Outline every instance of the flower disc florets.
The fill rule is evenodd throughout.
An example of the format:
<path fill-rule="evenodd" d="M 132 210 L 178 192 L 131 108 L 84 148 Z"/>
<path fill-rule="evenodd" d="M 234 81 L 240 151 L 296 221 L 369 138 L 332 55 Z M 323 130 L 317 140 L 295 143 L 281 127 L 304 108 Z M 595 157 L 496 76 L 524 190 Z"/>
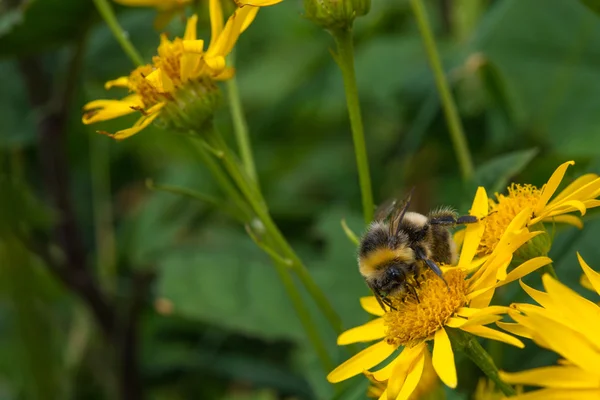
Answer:
<path fill-rule="evenodd" d="M 417 342 L 430 338 L 435 332 L 444 326 L 446 322 L 459 308 L 467 304 L 467 288 L 466 273 L 459 269 L 451 269 L 444 274 L 445 284 L 442 279 L 429 270 L 424 273 L 424 278 L 420 283 L 420 287 L 416 289 L 418 300 L 414 295 L 398 296 L 391 296 L 392 304 L 396 310 L 390 310 L 384 316 L 384 322 L 387 329 L 386 338 L 388 344 L 398 346 L 410 346 Z"/>
<path fill-rule="evenodd" d="M 483 256 L 491 253 L 504 233 L 509 224 L 519 212 L 527 208 L 534 208 L 541 196 L 541 190 L 532 185 L 528 184 L 522 185 L 513 183 L 508 189 L 508 195 L 500 194 L 496 193 L 496 200 L 489 199 L 489 214 L 485 219 L 485 232 L 478 249 L 478 255 Z"/>

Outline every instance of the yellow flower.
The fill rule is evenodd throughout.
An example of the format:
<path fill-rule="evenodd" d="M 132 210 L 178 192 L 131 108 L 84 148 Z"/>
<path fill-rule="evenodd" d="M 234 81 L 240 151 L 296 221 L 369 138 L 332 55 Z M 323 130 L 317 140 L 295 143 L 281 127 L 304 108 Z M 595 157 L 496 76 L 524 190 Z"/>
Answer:
<path fill-rule="evenodd" d="M 600 200 L 595 199 L 600 195 L 600 178 L 595 174 L 587 174 L 578 178 L 569 185 L 559 194 L 550 200 L 556 191 L 562 180 L 569 165 L 574 165 L 574 161 L 568 161 L 558 167 L 545 185 L 541 189 L 529 184 L 522 185 L 513 183 L 508 189 L 508 195 L 496 194 L 496 200 L 489 199 L 489 214 L 486 218 L 486 231 L 478 251 L 481 256 L 491 253 L 506 228 L 517 214 L 526 208 L 531 208 L 533 212 L 526 226 L 532 226 L 541 222 L 556 222 L 570 224 L 582 228 L 581 218 L 568 214 L 578 210 L 583 216 L 587 209 L 600 206 Z"/>
<path fill-rule="evenodd" d="M 510 383 L 542 387 L 541 389 L 510 398 L 515 400 L 572 399 L 600 399 L 600 307 L 592 302 L 584 298 L 546 274 L 542 279 L 546 292 L 537 291 L 521 283 L 522 287 L 540 306 L 529 304 L 517 304 L 513 306 L 520 312 L 510 313 L 516 324 L 500 324 L 504 329 L 518 335 L 530 338 L 540 346 L 556 352 L 563 358 L 558 365 L 538 368 L 514 373 L 501 372 L 501 378 Z M 581 267 L 595 291 L 600 295 L 600 274 L 592 270 L 577 253 Z"/>
<path fill-rule="evenodd" d="M 505 399 L 504 394 L 500 391 L 496 389 L 495 384 L 491 381 L 485 378 L 480 378 L 478 382 L 477 386 L 473 395 L 473 400 L 500 400 Z M 522 393 L 522 387 L 517 385 L 516 390 L 517 394 Z"/>
<path fill-rule="evenodd" d="M 88 124 L 112 119 L 138 111 L 143 116 L 131 127 L 112 134 L 105 133 L 116 139 L 124 139 L 137 133 L 149 125 L 161 114 L 174 120 L 187 118 L 197 126 L 202 123 L 202 113 L 212 115 L 218 92 L 214 81 L 230 79 L 235 71 L 225 65 L 225 58 L 231 51 L 240 34 L 251 24 L 259 8 L 249 7 L 237 9 L 224 26 L 220 0 L 209 0 L 212 34 L 211 41 L 206 51 L 202 50 L 205 43 L 196 36 L 197 15 L 189 17 L 183 39 L 175 38 L 172 42 L 163 34 L 157 51 L 158 55 L 153 58 L 153 64 L 138 67 L 130 75 L 106 82 L 105 88 L 119 87 L 128 88 L 131 94 L 121 100 L 96 100 L 84 105 L 83 123 Z"/>
<path fill-rule="evenodd" d="M 417 400 L 430 397 L 435 398 L 434 394 L 441 389 L 439 379 L 433 367 L 431 355 L 429 350 L 424 350 L 424 363 L 422 375 L 413 393 L 409 396 L 408 400 Z M 372 382 L 367 391 L 367 397 L 378 399 L 386 392 L 387 386 L 387 381 L 380 382 L 373 378 L 371 373 L 367 372 L 365 373 L 367 378 Z"/>
<path fill-rule="evenodd" d="M 154 23 L 155 28 L 159 30 L 163 29 L 177 13 L 182 13 L 186 5 L 191 4 L 192 0 L 114 0 L 115 2 L 126 6 L 141 7 L 152 7 L 157 9 L 158 13 Z"/>
<path fill-rule="evenodd" d="M 371 377 L 380 382 L 389 381 L 383 399 L 407 399 L 416 387 L 422 375 L 427 341 L 434 340 L 432 363 L 437 374 L 448 387 L 457 387 L 457 376 L 453 354 L 446 328 L 460 329 L 471 334 L 504 342 L 522 348 L 522 343 L 514 337 L 486 326 L 501 319 L 510 309 L 506 307 L 489 305 L 496 288 L 519 278 L 551 262 L 548 257 L 537 257 L 524 263 L 507 273 L 514 251 L 540 232 L 530 232 L 525 226 L 532 209 L 526 209 L 517 215 L 506 230 L 491 255 L 485 259 L 473 260 L 484 230 L 483 222 L 467 226 L 458 265 L 453 267 L 442 267 L 446 284 L 431 271 L 425 272 L 425 277 L 417 290 L 419 300 L 411 296 L 402 299 L 390 297 L 396 310 L 384 311 L 373 296 L 361 298 L 361 305 L 368 312 L 379 317 L 367 323 L 344 332 L 338 338 L 339 345 L 383 339 L 359 353 L 339 366 L 328 375 L 328 380 L 333 383 L 340 382 L 377 366 L 403 346 L 403 351 L 384 367 L 372 373 Z M 471 211 L 472 215 L 481 216 L 487 213 L 487 196 L 484 189 L 479 187 Z"/>
<path fill-rule="evenodd" d="M 284 0 L 234 0 L 238 6 L 242 7 L 243 6 L 247 6 L 245 5 L 252 6 L 261 7 L 274 5 L 279 3 L 283 1 Z"/>

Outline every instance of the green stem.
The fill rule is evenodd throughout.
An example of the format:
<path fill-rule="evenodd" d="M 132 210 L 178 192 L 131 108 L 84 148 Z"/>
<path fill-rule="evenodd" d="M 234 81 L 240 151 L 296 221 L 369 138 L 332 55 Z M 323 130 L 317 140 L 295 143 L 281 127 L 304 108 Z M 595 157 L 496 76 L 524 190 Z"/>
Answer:
<path fill-rule="evenodd" d="M 196 137 L 192 137 L 192 143 L 196 149 L 199 156 L 200 156 L 201 160 L 207 167 L 216 181 L 229 199 L 233 201 L 236 206 L 241 212 L 244 218 L 244 222 L 250 222 L 255 215 L 245 201 L 241 198 L 240 193 L 223 170 L 220 165 L 218 165 L 210 155 L 208 150 L 202 145 Z"/>
<path fill-rule="evenodd" d="M 215 131 L 213 136 L 215 140 L 214 147 L 222 151 L 222 155 L 221 159 L 225 168 L 237 185 L 264 226 L 266 232 L 285 257 L 291 260 L 291 268 L 296 274 L 329 322 L 336 333 L 339 334 L 342 332 L 342 325 L 341 320 L 325 295 L 313 279 L 306 267 L 282 234 L 272 219 L 267 209 L 262 195 L 256 188 L 251 180 L 243 174 L 245 173 L 240 167 L 231 151 L 223 141 L 218 132 Z"/>
<path fill-rule="evenodd" d="M 373 218 L 374 208 L 372 190 L 363 124 L 362 120 L 354 66 L 354 53 L 353 40 L 351 28 L 332 30 L 337 47 L 336 61 L 341 71 L 345 90 L 347 105 L 351 127 L 360 185 L 365 223 L 369 224 Z"/>
<path fill-rule="evenodd" d="M 304 305 L 303 301 L 290 276 L 287 271 L 287 264 L 271 253 L 271 256 L 277 272 L 297 314 L 310 342 L 313 346 L 325 370 L 330 371 L 333 367 L 333 362 L 329 356 L 324 343 L 315 327 L 308 310 Z M 207 166 L 221 187 L 232 201 L 234 201 L 246 216 L 248 222 L 254 217 L 254 212 L 249 208 L 239 192 L 218 164 L 214 162 L 207 149 L 198 142 L 198 140 L 193 140 L 202 160 Z M 256 214 L 266 228 L 263 202 L 255 201 L 251 203 L 254 211 L 259 210 Z M 233 170 L 227 168 L 229 174 L 243 180 L 244 178 L 241 172 L 235 163 Z M 224 159 L 230 160 L 229 147 L 222 149 Z M 248 197 L 253 191 L 244 191 L 244 196 Z M 271 233 L 271 238 L 275 237 L 270 229 L 266 229 L 267 234 Z M 250 237 L 258 243 L 259 239 L 252 234 Z M 226 168 L 229 163 L 225 163 Z M 254 198 L 251 194 L 249 198 Z M 225 157 L 226 152 L 229 156 Z M 269 219 L 271 218 L 266 214 Z"/>
<path fill-rule="evenodd" d="M 304 329 L 305 330 L 309 340 L 314 348 L 325 372 L 331 371 L 334 366 L 333 362 L 329 355 L 324 343 L 320 335 L 300 294 L 287 270 L 287 266 L 276 259 L 272 258 L 277 273 L 288 295 Z"/>
<path fill-rule="evenodd" d="M 119 43 L 125 52 L 136 66 L 142 66 L 144 63 L 142 58 L 127 36 L 126 32 L 122 29 L 117 20 L 112 7 L 108 0 L 94 0 L 95 6 Z"/>
<path fill-rule="evenodd" d="M 446 328 L 452 343 L 456 349 L 465 353 L 481 370 L 491 380 L 495 383 L 496 387 L 500 389 L 505 396 L 514 396 L 516 392 L 513 387 L 504 382 L 499 376 L 498 369 L 490 356 L 478 342 L 474 335 L 458 329 Z"/>
<path fill-rule="evenodd" d="M 441 62 L 435 41 L 425 8 L 422 0 L 410 0 L 413 11 L 415 15 L 428 57 L 430 65 L 434 75 L 435 81 L 443 107 L 453 146 L 457 156 L 462 176 L 464 181 L 470 180 L 473 175 L 473 165 L 466 138 L 461 121 L 458 115 L 457 108 L 449 88 Z"/>
<path fill-rule="evenodd" d="M 258 184 L 258 177 L 251 148 L 247 122 L 243 110 L 236 78 L 234 77 L 226 82 L 229 105 L 234 126 L 234 130 L 237 143 L 240 153 L 240 157 L 246 172 L 251 179 Z"/>

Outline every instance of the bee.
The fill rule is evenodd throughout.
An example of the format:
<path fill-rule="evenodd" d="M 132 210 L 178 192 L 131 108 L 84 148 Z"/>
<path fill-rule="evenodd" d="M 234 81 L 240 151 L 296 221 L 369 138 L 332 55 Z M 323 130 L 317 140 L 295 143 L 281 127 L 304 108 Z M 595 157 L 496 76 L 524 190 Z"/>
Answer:
<path fill-rule="evenodd" d="M 459 225 L 479 222 L 478 218 L 470 215 L 460 216 L 453 210 L 447 207 L 440 208 L 426 215 L 408 211 L 413 190 L 401 204 L 395 201 L 387 207 L 381 207 L 367 231 L 360 240 L 358 260 L 359 270 L 384 311 L 386 306 L 395 309 L 389 296 L 399 294 L 404 295 L 411 294 L 419 301 L 416 289 L 419 285 L 419 278 L 426 268 L 430 269 L 445 282 L 443 275 L 437 263 L 454 264 L 457 259 L 456 246 L 451 235 L 449 228 Z"/>

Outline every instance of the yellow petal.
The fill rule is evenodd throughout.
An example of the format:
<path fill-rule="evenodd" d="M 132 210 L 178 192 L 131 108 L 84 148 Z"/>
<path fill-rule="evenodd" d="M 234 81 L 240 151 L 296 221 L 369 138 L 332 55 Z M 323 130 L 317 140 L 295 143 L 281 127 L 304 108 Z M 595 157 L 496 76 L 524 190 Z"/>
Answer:
<path fill-rule="evenodd" d="M 158 111 L 151 113 L 150 112 L 152 108 L 147 111 L 148 115 L 143 116 L 135 123 L 133 127 L 126 129 L 118 131 L 110 136 L 117 140 L 121 140 L 129 137 L 134 135 L 142 130 L 152 123 L 156 118 L 160 115 Z M 156 105 L 160 105 L 162 109 L 164 103 L 160 103 Z"/>
<path fill-rule="evenodd" d="M 562 198 L 558 201 L 557 199 L 552 200 L 548 205 L 548 207 L 553 207 L 561 204 L 568 201 L 573 200 L 577 200 L 582 201 L 597 197 L 600 189 L 600 178 L 597 178 L 576 189 L 573 192 Z"/>
<path fill-rule="evenodd" d="M 405 348 L 397 358 L 396 364 L 392 371 L 392 372 L 388 381 L 387 394 L 389 398 L 396 399 L 402 388 L 411 369 L 414 365 L 415 361 L 421 356 L 425 348 L 425 342 L 422 342 L 411 348 Z"/>
<path fill-rule="evenodd" d="M 552 307 L 552 298 L 546 293 L 532 288 L 527 285 L 521 281 L 519 281 L 520 285 L 527 294 L 534 300 L 543 307 L 547 308 L 547 309 Z"/>
<path fill-rule="evenodd" d="M 225 67 L 221 72 L 214 76 L 213 75 L 213 79 L 219 81 L 223 81 L 231 79 L 235 74 L 235 68 L 231 67 Z"/>
<path fill-rule="evenodd" d="M 530 333 L 529 329 L 520 324 L 516 323 L 507 323 L 498 321 L 496 324 L 498 326 L 502 329 L 507 331 L 515 335 L 531 339 L 532 337 Z"/>
<path fill-rule="evenodd" d="M 236 4 L 241 7 L 246 5 L 251 6 L 259 7 L 268 6 L 274 5 L 279 3 L 284 0 L 235 0 Z"/>
<path fill-rule="evenodd" d="M 503 281 L 499 282 L 497 286 L 502 286 L 506 284 L 521 278 L 538 269 L 553 262 L 549 257 L 536 257 L 525 262 L 515 268 L 509 273 L 507 275 Z"/>
<path fill-rule="evenodd" d="M 524 348 L 524 344 L 516 338 L 505 333 L 483 326 L 470 326 L 461 328 L 461 329 L 465 331 L 481 337 L 503 342 L 520 348 Z"/>
<path fill-rule="evenodd" d="M 481 220 L 480 222 L 468 225 L 465 229 L 465 236 L 460 255 L 458 266 L 463 267 L 471 263 L 476 253 L 485 229 L 485 223 Z M 488 199 L 486 191 L 483 187 L 479 187 L 473 202 L 470 213 L 480 218 L 487 216 L 488 210 Z"/>
<path fill-rule="evenodd" d="M 183 39 L 186 40 L 196 40 L 197 36 L 197 20 L 198 18 L 196 14 L 195 14 L 188 18 L 184 35 Z"/>
<path fill-rule="evenodd" d="M 534 210 L 533 210 L 535 215 L 540 214 L 560 184 L 565 174 L 568 167 L 576 163 L 573 161 L 569 161 L 562 164 L 557 168 L 544 186 L 542 193 Z"/>
<path fill-rule="evenodd" d="M 447 326 L 453 328 L 458 328 L 465 324 L 468 320 L 464 318 L 451 317 L 446 321 L 445 326 Z"/>
<path fill-rule="evenodd" d="M 390 377 L 393 370 L 399 358 L 400 357 L 396 357 L 396 358 L 382 368 L 378 370 L 371 373 L 367 371 L 364 373 L 368 376 L 370 376 L 374 379 L 379 382 L 383 382 L 388 381 Z"/>
<path fill-rule="evenodd" d="M 544 222 L 557 223 L 564 223 L 575 226 L 576 227 L 580 229 L 584 228 L 583 227 L 583 224 L 580 218 L 576 216 L 572 215 L 556 215 L 558 216 L 546 217 L 542 219 Z M 534 223 L 534 220 L 532 220 L 532 223 Z"/>
<path fill-rule="evenodd" d="M 528 314 L 528 319 L 535 330 L 531 333 L 535 341 L 537 337 L 542 339 L 552 350 L 581 368 L 591 373 L 597 373 L 600 362 L 600 354 L 592 349 L 590 345 L 581 334 L 559 322 L 534 314 Z"/>
<path fill-rule="evenodd" d="M 132 95 L 120 100 L 95 100 L 88 103 L 82 108 L 85 112 L 82 118 L 82 122 L 85 124 L 89 124 L 112 119 L 132 113 L 136 111 L 136 108 L 143 108 L 143 103 L 138 95 Z"/>
<path fill-rule="evenodd" d="M 181 57 L 180 69 L 180 73 L 181 81 L 184 83 L 188 82 L 191 78 L 195 77 L 198 71 L 201 59 L 201 55 L 193 53 L 184 53 Z"/>
<path fill-rule="evenodd" d="M 205 51 L 203 49 L 204 45 L 204 41 L 202 40 L 184 40 L 183 42 L 183 46 L 184 52 L 191 53 L 201 54 Z"/>
<path fill-rule="evenodd" d="M 598 389 L 590 390 L 580 390 L 548 389 L 541 389 L 510 397 L 510 400 L 586 400 L 598 400 Z"/>
<path fill-rule="evenodd" d="M 351 358 L 340 365 L 327 375 L 327 380 L 332 383 L 336 383 L 348 379 L 365 371 L 377 365 L 386 359 L 396 350 L 396 346 L 389 345 L 385 339 L 363 350 Z"/>
<path fill-rule="evenodd" d="M 386 330 L 383 318 L 378 318 L 358 327 L 352 328 L 344 332 L 338 337 L 337 344 L 340 345 L 345 345 L 353 343 L 371 341 L 383 338 L 386 334 Z"/>
<path fill-rule="evenodd" d="M 158 68 L 144 78 L 154 87 L 155 91 L 156 90 L 160 93 L 168 93 L 174 91 L 174 86 L 172 81 L 168 75 L 160 68 Z"/>
<path fill-rule="evenodd" d="M 384 316 L 385 312 L 374 296 L 360 297 L 360 303 L 362 308 L 369 313 L 376 316 Z"/>
<path fill-rule="evenodd" d="M 500 371 L 500 377 L 508 383 L 535 386 L 541 386 L 549 388 L 566 389 L 598 389 L 600 394 L 600 386 L 596 375 L 589 374 L 575 366 L 549 366 L 513 373 L 509 373 Z"/>
<path fill-rule="evenodd" d="M 455 232 L 453 235 L 453 239 L 458 248 L 462 247 L 463 241 L 464 243 L 465 231 L 466 233 L 465 229 L 461 229 L 456 231 Z"/>
<path fill-rule="evenodd" d="M 223 30 L 224 18 L 221 4 L 221 0 L 209 0 L 209 6 L 211 29 L 211 40 L 208 48 L 215 46 L 217 40 L 221 34 Z"/>
<path fill-rule="evenodd" d="M 217 73 L 218 73 L 224 69 L 226 65 L 225 58 L 222 56 L 218 56 L 210 57 L 206 56 L 204 59 L 209 68 Z"/>
<path fill-rule="evenodd" d="M 579 177 L 572 182 L 553 199 L 550 203 L 558 203 L 563 200 L 568 196 L 575 192 L 581 188 L 597 179 L 598 175 L 593 173 L 589 173 Z"/>
<path fill-rule="evenodd" d="M 220 56 L 226 57 L 230 52 L 242 31 L 242 27 L 248 23 L 247 20 L 253 20 L 259 9 L 258 7 L 244 7 L 242 8 L 238 8 L 228 20 L 222 32 L 213 44 L 212 41 L 207 51 L 207 55 L 211 57 Z"/>
<path fill-rule="evenodd" d="M 451 388 L 456 388 L 457 382 L 457 374 L 454 360 L 454 356 L 449 338 L 444 328 L 441 328 L 436 331 L 434 339 L 434 345 L 432 363 L 436 372 L 444 384 Z"/>
<path fill-rule="evenodd" d="M 414 361 L 410 371 L 407 376 L 400 392 L 396 398 L 396 400 L 408 400 L 411 396 L 415 390 L 418 385 L 420 380 L 423 373 L 425 358 L 425 352 L 421 352 L 420 356 Z"/>
<path fill-rule="evenodd" d="M 577 255 L 580 265 L 594 290 L 600 295 L 600 274 L 592 269 L 588 265 L 577 251 Z"/>
<path fill-rule="evenodd" d="M 544 287 L 551 298 L 558 300 L 553 302 L 556 308 L 560 310 L 565 317 L 571 322 L 570 327 L 588 338 L 591 343 L 597 342 L 600 348 L 600 342 L 598 339 L 598 332 L 600 332 L 600 308 L 594 303 L 584 298 L 556 280 L 547 274 L 542 277 Z"/>
<path fill-rule="evenodd" d="M 117 87 L 128 88 L 129 86 L 129 78 L 128 76 L 124 76 L 118 78 L 114 80 L 107 81 L 104 87 L 107 91 L 108 90 L 113 87 Z"/>

